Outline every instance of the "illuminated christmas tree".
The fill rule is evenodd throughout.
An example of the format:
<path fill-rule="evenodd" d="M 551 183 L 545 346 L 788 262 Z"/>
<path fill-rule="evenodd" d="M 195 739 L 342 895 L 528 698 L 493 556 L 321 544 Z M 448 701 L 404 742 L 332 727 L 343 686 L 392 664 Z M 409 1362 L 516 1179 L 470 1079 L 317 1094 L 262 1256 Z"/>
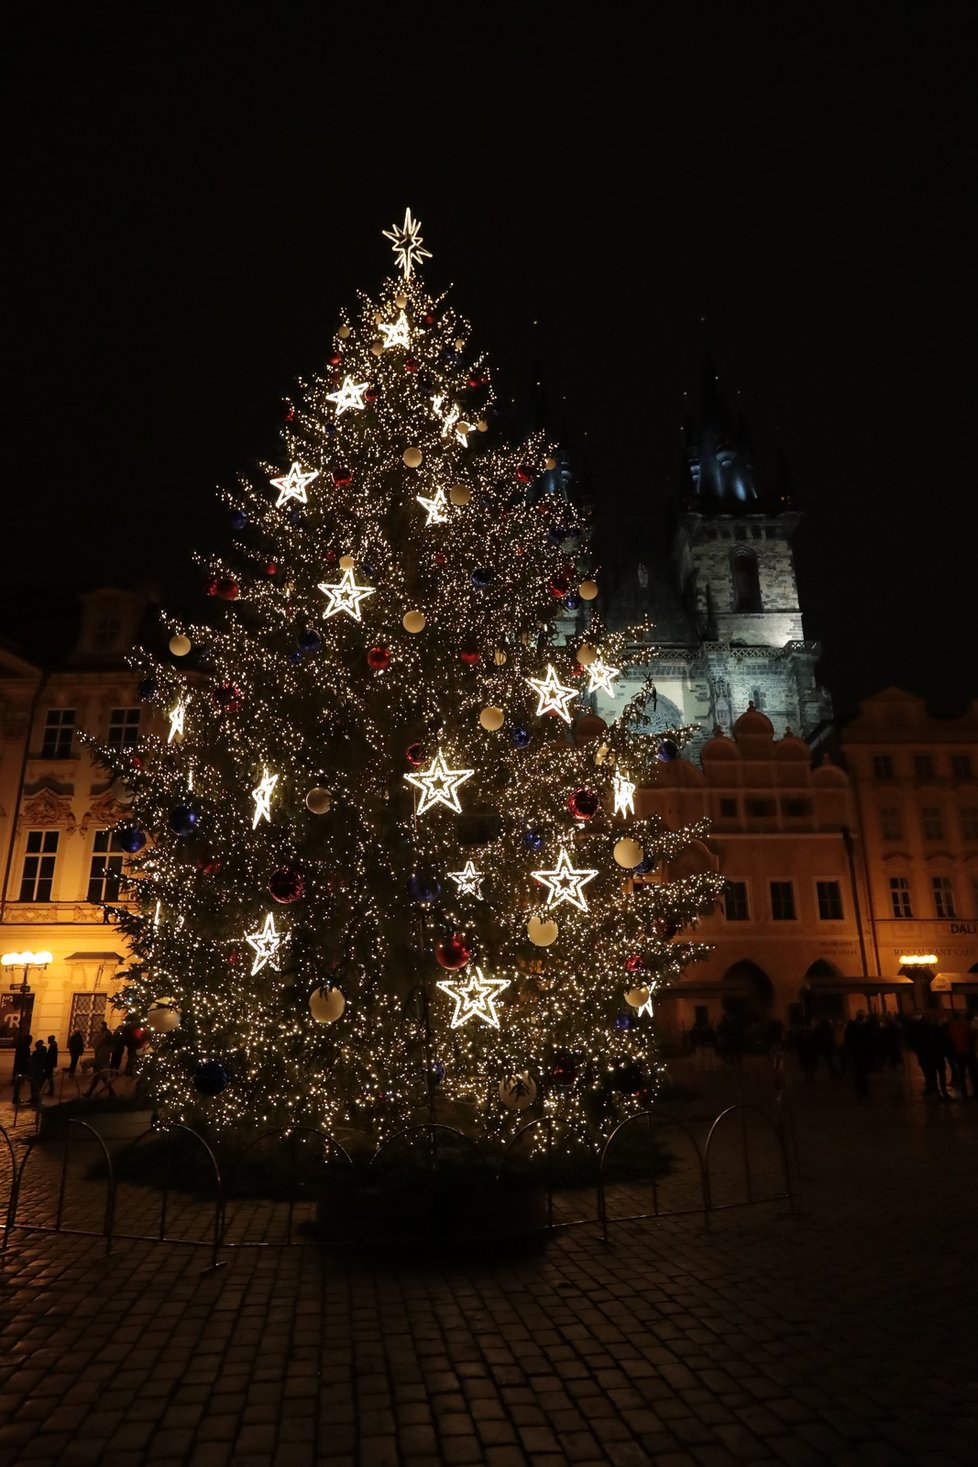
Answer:
<path fill-rule="evenodd" d="M 170 661 L 140 655 L 141 694 L 161 712 L 163 729 L 132 750 L 102 749 L 131 806 L 116 838 L 131 857 L 133 909 L 120 917 L 138 957 L 121 1000 L 155 1032 L 145 1071 L 164 1114 L 239 1129 L 305 1123 L 374 1140 L 419 1120 L 446 1119 L 477 1136 L 496 1136 L 547 1110 L 578 1136 L 650 1100 L 657 1082 L 652 1016 L 656 990 L 705 950 L 683 933 L 719 894 L 715 876 L 666 880 L 663 866 L 703 830 L 672 831 L 636 806 L 660 756 L 678 749 L 689 730 L 675 730 L 665 744 L 641 733 L 650 686 L 607 728 L 588 705 L 597 689 L 611 691 L 628 654 L 628 636 L 606 632 L 597 613 L 585 528 L 564 496 L 540 491 L 555 459 L 541 436 L 513 446 L 500 440 L 487 367 L 470 345 L 470 329 L 418 276 L 428 252 L 410 212 L 390 230 L 398 269 L 377 296 L 340 321 L 323 375 L 303 384 L 286 411 L 281 462 L 227 495 L 234 553 L 206 567 L 207 591 L 223 609 L 210 625 L 171 625 Z"/>

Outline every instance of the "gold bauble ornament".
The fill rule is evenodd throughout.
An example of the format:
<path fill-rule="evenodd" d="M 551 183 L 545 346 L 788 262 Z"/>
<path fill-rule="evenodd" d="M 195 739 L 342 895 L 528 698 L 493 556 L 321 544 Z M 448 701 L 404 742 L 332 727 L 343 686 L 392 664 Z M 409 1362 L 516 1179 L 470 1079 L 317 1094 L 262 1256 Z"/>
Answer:
<path fill-rule="evenodd" d="M 471 496 L 471 491 L 467 485 L 459 484 L 455 484 L 450 487 L 448 496 L 452 504 L 461 507 L 467 506 L 470 502 Z"/>
<path fill-rule="evenodd" d="M 483 419 L 479 419 L 476 424 L 476 428 L 478 432 L 483 433 L 487 432 L 489 426 L 487 421 Z"/>
<path fill-rule="evenodd" d="M 598 656 L 598 650 L 589 644 L 585 643 L 579 647 L 576 655 L 578 663 L 585 667 L 595 661 Z"/>
<path fill-rule="evenodd" d="M 175 634 L 169 641 L 169 650 L 174 656 L 181 657 L 188 655 L 191 650 L 192 645 L 190 640 L 185 634 Z"/>
<path fill-rule="evenodd" d="M 456 427 L 458 434 L 464 436 L 473 431 L 471 426 L 468 422 L 460 420 L 456 425 Z"/>
<path fill-rule="evenodd" d="M 507 662 L 508 656 L 507 652 L 501 648 L 497 648 L 493 654 L 493 661 L 496 666 L 501 667 Z"/>
<path fill-rule="evenodd" d="M 504 710 L 494 706 L 487 706 L 480 711 L 479 720 L 482 727 L 488 731 L 493 732 L 498 731 L 503 725 L 505 719 Z"/>
<path fill-rule="evenodd" d="M 544 461 L 544 466 L 547 471 L 553 471 L 557 466 L 557 462 L 555 458 L 551 456 L 547 456 Z"/>
<path fill-rule="evenodd" d="M 456 350 L 462 350 L 465 345 L 465 338 L 456 338 L 454 343 Z"/>
<path fill-rule="evenodd" d="M 533 1104 L 537 1094 L 537 1084 L 527 1072 L 520 1074 L 507 1076 L 499 1083 L 499 1093 L 501 1101 L 509 1108 L 516 1111 L 524 1110 Z"/>
<path fill-rule="evenodd" d="M 578 588 L 578 593 L 582 600 L 589 601 L 594 600 L 600 592 L 597 583 L 592 580 L 586 580 L 581 582 Z"/>
<path fill-rule="evenodd" d="M 418 468 L 421 464 L 423 460 L 423 453 L 418 447 L 409 447 L 404 452 L 402 456 L 404 464 L 409 468 L 414 469 Z"/>
<path fill-rule="evenodd" d="M 383 318 L 380 312 L 376 312 L 372 317 L 372 323 L 376 325 L 380 324 Z"/>
<path fill-rule="evenodd" d="M 305 803 L 310 812 L 318 815 L 328 813 L 332 807 L 333 799 L 331 792 L 323 787 L 314 787 L 308 791 Z"/>
<path fill-rule="evenodd" d="M 316 1023 L 332 1023 L 339 1019 L 345 1010 L 346 1002 L 342 991 L 335 986 L 328 989 L 322 988 L 314 990 L 309 997 L 309 1012 Z"/>
<path fill-rule="evenodd" d="M 631 870 L 638 866 L 644 860 L 644 850 L 638 842 L 631 838 L 625 837 L 616 842 L 613 851 L 613 856 L 616 863 L 624 869 Z"/>
<path fill-rule="evenodd" d="M 344 323 L 337 329 L 337 335 L 340 339 L 345 340 L 349 338 L 351 334 L 351 328 L 348 324 Z"/>
<path fill-rule="evenodd" d="M 395 297 L 395 304 L 399 310 L 404 310 L 408 303 L 408 296 L 402 292 Z"/>
<path fill-rule="evenodd" d="M 648 1001 L 651 995 L 650 990 L 647 986 L 642 985 L 632 988 L 625 993 L 626 1002 L 631 1006 L 637 1009 L 641 1009 Z"/>
<path fill-rule="evenodd" d="M 339 558 L 338 565 L 341 570 L 353 570 L 355 567 L 355 560 L 350 554 L 344 554 Z"/>
<path fill-rule="evenodd" d="M 550 918 L 532 915 L 527 924 L 527 936 L 534 945 L 547 948 L 555 942 L 559 934 L 559 928 L 557 922 Z"/>
<path fill-rule="evenodd" d="M 382 341 L 376 338 L 370 345 L 370 350 L 372 354 L 378 357 L 382 355 L 384 349 Z"/>
<path fill-rule="evenodd" d="M 421 632 L 426 627 L 426 616 L 419 610 L 411 610 L 406 613 L 402 619 L 402 624 L 407 632 L 414 634 Z"/>

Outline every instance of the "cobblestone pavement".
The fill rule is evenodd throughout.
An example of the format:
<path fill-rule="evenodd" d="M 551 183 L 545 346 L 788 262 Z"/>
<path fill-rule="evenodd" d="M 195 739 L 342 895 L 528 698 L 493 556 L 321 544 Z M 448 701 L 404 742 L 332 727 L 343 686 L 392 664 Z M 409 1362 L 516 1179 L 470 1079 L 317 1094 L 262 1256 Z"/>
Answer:
<path fill-rule="evenodd" d="M 729 1467 L 741 1463 L 953 1467 L 975 1461 L 978 1438 L 978 1357 L 974 1284 L 978 1210 L 978 1103 L 923 1102 L 908 1075 L 875 1078 L 872 1099 L 860 1103 L 840 1080 L 793 1088 L 799 1212 L 774 1204 L 713 1214 L 708 1233 L 697 1216 L 616 1225 L 605 1249 L 593 1224 L 559 1231 L 544 1253 L 504 1263 L 448 1262 L 419 1267 L 304 1248 L 242 1249 L 209 1273 L 204 1252 L 174 1245 L 121 1242 L 107 1259 L 99 1240 L 15 1231 L 3 1261 L 4 1313 L 0 1352 L 0 1462 L 73 1466 L 306 1467 L 435 1467 L 440 1464 L 534 1467 Z M 707 1077 L 703 1115 L 729 1098 L 723 1077 Z"/>

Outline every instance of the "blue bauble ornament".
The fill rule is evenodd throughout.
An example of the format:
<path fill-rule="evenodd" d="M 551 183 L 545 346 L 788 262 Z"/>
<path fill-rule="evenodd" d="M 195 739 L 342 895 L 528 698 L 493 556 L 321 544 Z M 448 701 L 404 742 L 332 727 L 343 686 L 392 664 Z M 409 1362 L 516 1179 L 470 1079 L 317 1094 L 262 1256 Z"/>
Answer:
<path fill-rule="evenodd" d="M 441 894 L 441 885 L 431 873 L 420 872 L 412 874 L 408 882 L 409 894 L 413 900 L 423 904 L 432 904 L 437 901 Z"/>
<path fill-rule="evenodd" d="M 231 512 L 229 518 L 230 526 L 234 532 L 239 532 L 243 530 L 248 522 L 246 513 L 240 509 Z"/>
<path fill-rule="evenodd" d="M 174 832 L 180 836 L 189 836 L 195 833 L 200 819 L 200 814 L 192 805 L 184 803 L 173 808 L 169 815 L 169 823 Z"/>
<path fill-rule="evenodd" d="M 146 845 L 147 837 L 145 832 L 136 826 L 128 826 L 117 830 L 114 834 L 115 841 L 122 850 L 130 854 L 136 854 Z"/>
<path fill-rule="evenodd" d="M 150 678 L 143 681 L 138 685 L 137 691 L 140 698 L 145 701 L 154 701 L 158 694 L 158 686 L 155 680 Z"/>
<path fill-rule="evenodd" d="M 493 572 L 488 568 L 484 567 L 480 567 L 473 570 L 471 574 L 471 581 L 474 587 L 481 590 L 486 590 L 493 584 Z"/>
<path fill-rule="evenodd" d="M 294 664 L 298 664 L 302 662 L 304 655 L 300 649 L 295 649 L 290 653 L 289 658 L 290 662 Z"/>
<path fill-rule="evenodd" d="M 658 760 L 665 762 L 669 762 L 677 758 L 679 753 L 678 746 L 671 740 L 666 739 L 659 743 L 657 752 Z"/>
<path fill-rule="evenodd" d="M 199 1062 L 195 1069 L 193 1081 L 196 1090 L 202 1095 L 208 1097 L 215 1097 L 221 1093 L 230 1082 L 231 1077 L 228 1071 L 221 1062 L 213 1059 L 208 1059 Z"/>
<path fill-rule="evenodd" d="M 431 1067 L 432 1084 L 437 1085 L 443 1081 L 446 1071 L 445 1064 L 439 1060 L 433 1060 Z"/>
<path fill-rule="evenodd" d="M 526 748 L 531 741 L 531 734 L 527 729 L 520 727 L 514 727 L 510 732 L 510 740 L 514 747 L 521 749 Z"/>
<path fill-rule="evenodd" d="M 626 1014 L 620 1014 L 616 1017 L 615 1026 L 618 1029 L 627 1030 L 631 1028 L 633 1022 L 631 1016 Z"/>
<path fill-rule="evenodd" d="M 647 874 L 655 868 L 655 861 L 653 857 L 646 855 L 636 867 L 632 868 L 633 874 L 638 875 Z"/>
<path fill-rule="evenodd" d="M 562 527 L 556 526 L 549 529 L 547 536 L 548 542 L 554 545 L 558 545 L 562 543 L 565 537 L 565 532 Z"/>
<path fill-rule="evenodd" d="M 576 611 L 581 606 L 581 598 L 576 594 L 573 593 L 564 598 L 564 607 L 570 611 Z"/>
<path fill-rule="evenodd" d="M 321 430 L 326 437 L 330 438 L 336 435 L 337 429 L 335 423 L 331 422 L 327 422 L 321 425 Z"/>
<path fill-rule="evenodd" d="M 300 526 L 303 522 L 301 511 L 296 508 L 292 508 L 286 512 L 285 517 L 288 523 L 294 526 Z"/>
<path fill-rule="evenodd" d="M 302 652 L 307 653 L 311 653 L 316 651 L 322 646 L 322 639 L 319 633 L 313 628 L 309 627 L 299 633 L 297 639 L 298 645 Z"/>
<path fill-rule="evenodd" d="M 524 833 L 524 844 L 527 850 L 536 852 L 542 849 L 544 842 L 545 836 L 543 831 L 536 827 L 529 827 Z"/>

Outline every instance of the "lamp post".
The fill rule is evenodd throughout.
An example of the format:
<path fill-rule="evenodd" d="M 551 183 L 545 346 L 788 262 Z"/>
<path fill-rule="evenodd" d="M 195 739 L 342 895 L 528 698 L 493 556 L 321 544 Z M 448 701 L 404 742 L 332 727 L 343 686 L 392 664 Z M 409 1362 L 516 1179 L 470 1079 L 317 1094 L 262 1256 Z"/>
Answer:
<path fill-rule="evenodd" d="M 900 955 L 901 971 L 905 968 L 910 969 L 914 982 L 914 990 L 915 1006 L 921 1013 L 926 1006 L 924 998 L 929 974 L 936 966 L 938 959 L 936 954 L 930 953 L 905 953 Z"/>
<path fill-rule="evenodd" d="M 32 968 L 44 969 L 52 960 L 52 954 L 46 951 L 38 952 L 25 951 L 23 952 L 10 952 L 0 956 L 0 965 L 7 968 L 18 967 L 23 969 L 23 975 L 21 983 L 13 983 L 9 984 L 9 991 L 28 996 L 31 992 L 28 982 L 28 975 Z"/>

